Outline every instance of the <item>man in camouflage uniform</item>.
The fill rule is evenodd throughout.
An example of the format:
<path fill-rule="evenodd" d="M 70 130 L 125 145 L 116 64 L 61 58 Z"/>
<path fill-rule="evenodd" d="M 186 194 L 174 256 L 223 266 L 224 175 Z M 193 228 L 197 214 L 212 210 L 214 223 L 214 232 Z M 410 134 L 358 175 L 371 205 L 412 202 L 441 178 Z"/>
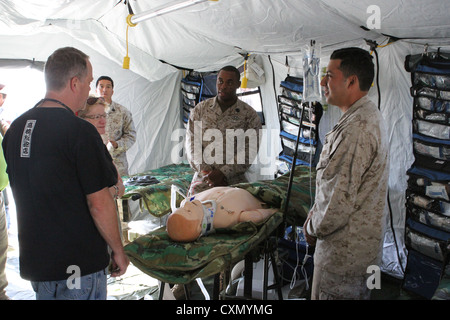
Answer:
<path fill-rule="evenodd" d="M 105 99 L 109 106 L 107 109 L 107 115 L 106 134 L 102 138 L 108 149 L 121 176 L 128 175 L 128 165 L 126 153 L 136 141 L 136 133 L 132 118 L 131 112 L 121 105 L 116 102 L 112 101 L 112 96 L 114 92 L 114 82 L 110 77 L 102 76 L 98 78 L 96 84 L 97 94 Z"/>
<path fill-rule="evenodd" d="M 235 67 L 227 66 L 219 71 L 216 84 L 218 96 L 199 103 L 191 112 L 187 127 L 186 147 L 187 157 L 191 166 L 195 171 L 189 192 L 194 194 L 216 186 L 224 186 L 247 181 L 245 177 L 245 173 L 251 165 L 257 155 L 259 142 L 259 132 L 262 126 L 259 116 L 252 107 L 237 98 L 236 91 L 240 86 L 240 73 Z"/>
<path fill-rule="evenodd" d="M 338 49 L 331 55 L 326 74 L 321 83 L 324 88 L 325 96 L 328 103 L 339 107 L 343 113 L 341 118 L 332 131 L 327 134 L 317 169 L 315 202 L 304 225 L 304 230 L 308 243 L 316 246 L 314 256 L 314 270 L 311 299 L 370 299 L 370 291 L 367 285 L 367 268 L 371 265 L 379 265 L 381 259 L 388 177 L 388 140 L 381 113 L 367 95 L 374 77 L 374 67 L 371 56 L 367 51 L 357 48 Z"/>

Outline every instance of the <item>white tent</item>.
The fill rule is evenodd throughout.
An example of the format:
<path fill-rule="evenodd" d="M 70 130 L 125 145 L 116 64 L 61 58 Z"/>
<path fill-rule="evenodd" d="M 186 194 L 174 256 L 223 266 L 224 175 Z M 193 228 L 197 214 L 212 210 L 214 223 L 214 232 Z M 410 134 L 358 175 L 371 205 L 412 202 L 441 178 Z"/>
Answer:
<path fill-rule="evenodd" d="M 215 71 L 227 64 L 242 65 L 246 54 L 257 58 L 264 72 L 264 80 L 260 84 L 267 130 L 279 130 L 276 100 L 280 82 L 288 75 L 302 76 L 302 53 L 312 39 L 321 49 L 321 66 L 326 66 L 328 58 L 333 50 L 349 46 L 356 46 L 369 49 L 364 39 L 374 40 L 379 46 L 379 81 L 369 92 L 374 101 L 378 100 L 377 89 L 378 83 L 381 95 L 381 109 L 389 129 L 391 165 L 389 187 L 394 228 L 387 227 L 382 270 L 401 278 L 405 260 L 404 243 L 406 171 L 414 160 L 412 152 L 412 99 L 409 92 L 410 78 L 404 67 L 405 55 L 423 52 L 427 43 L 429 52 L 441 47 L 443 51 L 450 51 L 450 24 L 447 0 L 418 1 L 380 0 L 315 0 L 221 0 L 217 1 L 117 0 L 56 0 L 48 1 L 26 0 L 0 0 L 0 66 L 26 61 L 44 62 L 55 49 L 65 46 L 75 46 L 91 56 L 95 78 L 101 75 L 110 75 L 115 81 L 115 100 L 129 108 L 132 113 L 137 131 L 137 142 L 128 153 L 131 174 L 173 163 L 174 159 L 170 151 L 178 144 L 178 138 L 171 135 L 183 128 L 180 118 L 180 82 L 184 70 Z M 327 132 L 340 116 L 339 109 L 330 107 L 322 119 L 320 132 Z M 267 138 L 267 155 L 275 158 L 280 151 L 279 140 Z M 128 26 L 127 18 L 131 12 L 136 17 L 149 12 L 155 13 L 155 17 Z M 167 13 L 162 13 L 163 9 L 184 2 L 192 5 Z M 121 68 L 127 52 L 130 59 L 130 69 Z M 392 234 L 392 228 L 397 235 L 398 255 Z"/>

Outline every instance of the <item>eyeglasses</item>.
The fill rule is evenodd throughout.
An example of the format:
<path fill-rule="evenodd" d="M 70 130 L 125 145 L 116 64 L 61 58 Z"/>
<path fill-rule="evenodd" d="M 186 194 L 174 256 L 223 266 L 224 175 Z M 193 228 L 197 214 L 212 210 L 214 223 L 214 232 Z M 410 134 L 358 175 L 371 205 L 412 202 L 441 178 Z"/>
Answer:
<path fill-rule="evenodd" d="M 102 97 L 89 97 L 87 100 L 87 104 L 89 105 L 93 105 L 97 103 L 100 99 L 100 102 L 105 102 L 104 98 Z"/>
<path fill-rule="evenodd" d="M 95 115 L 86 115 L 82 117 L 85 118 L 96 120 L 99 120 L 101 118 L 106 119 L 107 115 L 108 114 L 97 114 Z"/>
<path fill-rule="evenodd" d="M 6 99 L 7 95 L 6 93 L 0 93 L 2 95 L 3 99 Z"/>

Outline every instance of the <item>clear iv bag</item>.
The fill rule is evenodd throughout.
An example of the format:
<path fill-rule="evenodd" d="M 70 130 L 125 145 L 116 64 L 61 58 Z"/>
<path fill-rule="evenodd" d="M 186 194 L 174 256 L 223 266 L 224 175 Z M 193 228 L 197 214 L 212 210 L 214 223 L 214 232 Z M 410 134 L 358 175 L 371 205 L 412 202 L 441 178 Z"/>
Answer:
<path fill-rule="evenodd" d="M 321 101 L 320 73 L 320 46 L 317 46 L 314 44 L 310 45 L 306 45 L 303 56 L 303 101 L 308 102 Z"/>

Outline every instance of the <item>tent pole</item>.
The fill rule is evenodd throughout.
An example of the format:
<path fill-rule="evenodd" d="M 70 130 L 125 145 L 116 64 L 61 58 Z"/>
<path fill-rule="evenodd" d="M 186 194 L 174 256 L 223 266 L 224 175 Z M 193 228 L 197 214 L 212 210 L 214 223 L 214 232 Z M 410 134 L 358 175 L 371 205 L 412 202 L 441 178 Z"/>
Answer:
<path fill-rule="evenodd" d="M 299 140 L 301 133 L 301 129 L 304 117 L 305 103 L 302 103 L 302 107 L 298 133 L 295 147 L 294 151 L 293 158 L 288 185 L 285 204 L 284 210 L 283 219 L 284 228 L 287 228 L 286 224 L 288 207 L 290 199 L 290 196 L 295 169 L 297 157 L 298 148 Z"/>
<path fill-rule="evenodd" d="M 184 1 L 175 2 L 171 4 L 163 6 L 144 12 L 136 14 L 131 17 L 131 22 L 135 24 L 152 18 L 172 12 L 178 10 L 194 5 L 200 3 L 210 1 L 218 1 L 216 0 L 188 0 Z"/>

